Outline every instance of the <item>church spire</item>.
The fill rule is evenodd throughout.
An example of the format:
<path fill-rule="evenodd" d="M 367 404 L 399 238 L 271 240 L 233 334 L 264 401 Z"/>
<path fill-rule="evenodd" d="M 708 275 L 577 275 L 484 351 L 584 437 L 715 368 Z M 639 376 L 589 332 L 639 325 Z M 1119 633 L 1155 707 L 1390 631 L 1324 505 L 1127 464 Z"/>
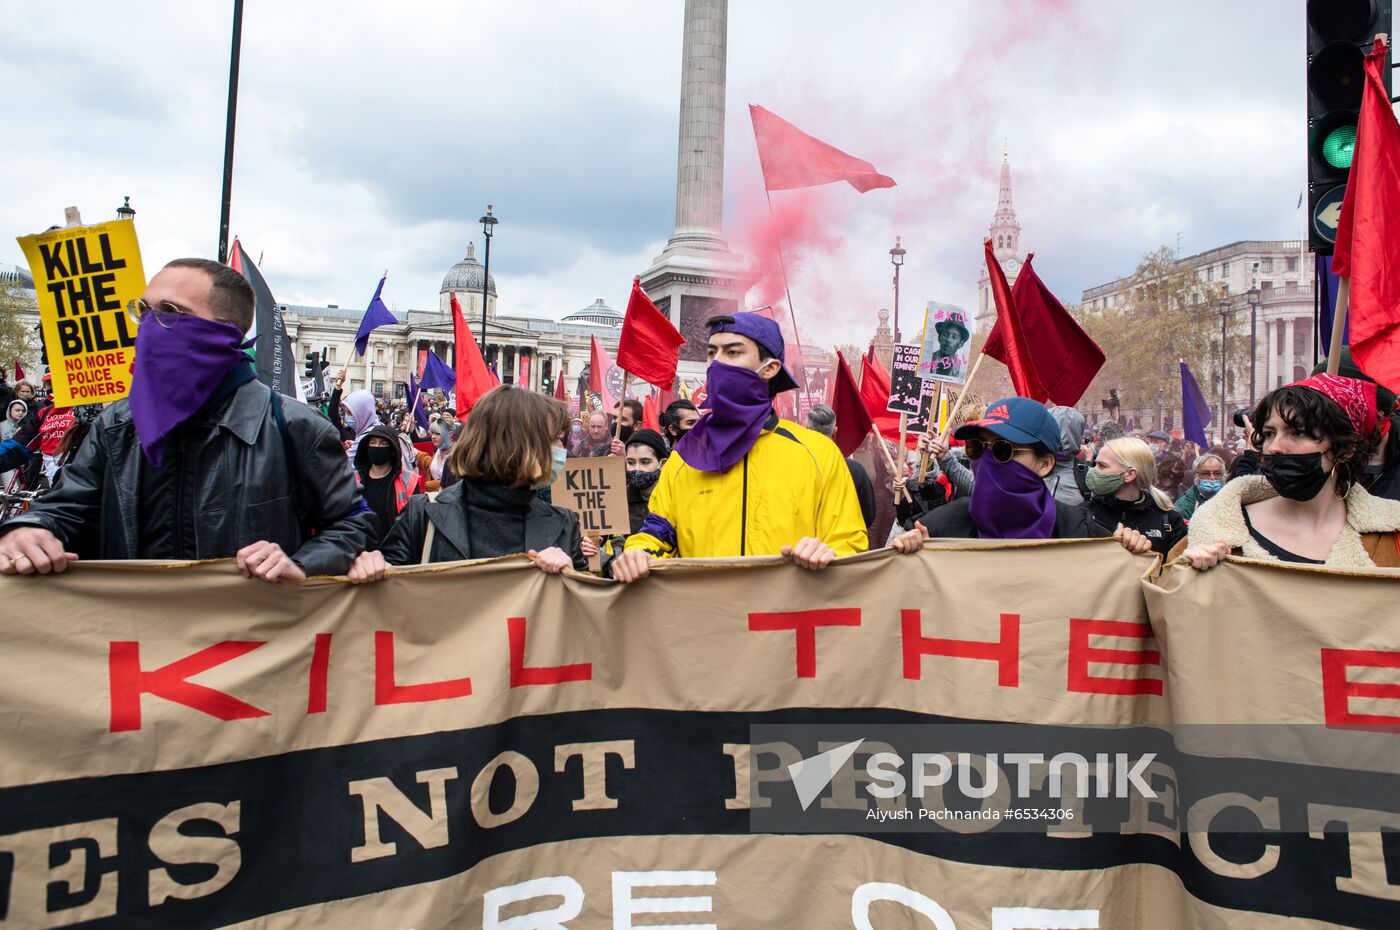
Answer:
<path fill-rule="evenodd" d="M 1008 149 L 1004 144 L 1004 156 L 1001 170 L 998 206 L 988 233 L 992 241 L 996 258 L 1002 262 L 1018 257 L 1020 225 L 1017 221 L 1012 201 L 1011 178 Z"/>

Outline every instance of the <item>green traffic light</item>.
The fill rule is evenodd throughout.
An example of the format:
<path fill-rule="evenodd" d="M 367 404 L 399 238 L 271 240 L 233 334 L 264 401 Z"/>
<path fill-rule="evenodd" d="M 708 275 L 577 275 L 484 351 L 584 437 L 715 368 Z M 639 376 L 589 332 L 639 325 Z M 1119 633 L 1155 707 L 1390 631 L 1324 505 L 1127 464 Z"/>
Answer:
<path fill-rule="evenodd" d="M 1322 154 L 1324 159 L 1330 166 L 1340 169 L 1349 169 L 1352 163 L 1357 132 L 1356 126 L 1352 124 L 1338 127 L 1327 134 L 1322 143 Z"/>

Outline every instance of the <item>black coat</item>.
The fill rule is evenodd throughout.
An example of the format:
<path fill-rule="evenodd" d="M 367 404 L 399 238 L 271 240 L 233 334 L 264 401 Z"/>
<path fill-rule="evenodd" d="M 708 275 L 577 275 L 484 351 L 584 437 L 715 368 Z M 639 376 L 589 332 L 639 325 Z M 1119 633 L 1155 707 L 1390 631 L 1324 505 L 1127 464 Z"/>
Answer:
<path fill-rule="evenodd" d="M 863 520 L 868 531 L 875 521 L 877 508 L 874 489 L 870 478 L 863 465 L 849 457 L 845 459 L 853 481 Z"/>
<path fill-rule="evenodd" d="M 429 521 L 436 529 L 428 562 L 446 562 L 484 557 L 473 550 L 467 509 L 463 501 L 464 481 L 460 481 L 438 493 L 436 500 L 430 501 L 426 495 L 413 495 L 383 542 L 381 552 L 390 565 L 414 565 L 422 562 L 422 551 Z M 541 550 L 551 547 L 558 547 L 571 555 L 576 570 L 587 570 L 587 561 L 582 552 L 579 522 L 576 514 L 532 497 L 525 520 L 525 550 Z"/>
<path fill-rule="evenodd" d="M 237 388 L 211 434 L 198 449 L 191 449 L 196 538 L 192 552 L 180 556 L 201 559 L 231 557 L 243 547 L 262 539 L 278 543 L 308 575 L 343 574 L 357 555 L 375 543 L 374 516 L 365 505 L 344 452 L 328 421 L 301 403 L 282 398 L 285 436 L 275 421 L 269 387 L 252 380 Z M 112 403 L 93 424 L 75 459 L 64 468 L 60 485 L 35 502 L 26 513 L 0 526 L 0 533 L 19 526 L 38 526 L 49 530 L 80 556 L 101 559 L 139 559 L 142 518 L 141 486 L 145 465 L 127 399 Z"/>
<path fill-rule="evenodd" d="M 1088 509 L 1096 521 L 1111 533 L 1119 523 L 1127 528 L 1137 530 L 1149 539 L 1153 551 L 1166 556 L 1177 542 L 1188 534 L 1186 520 L 1175 509 L 1162 511 L 1150 494 L 1145 494 L 1136 502 L 1128 502 L 1115 498 L 1092 495 L 1087 502 Z"/>
<path fill-rule="evenodd" d="M 933 538 L 978 538 L 978 533 L 970 514 L 970 498 L 957 498 L 918 518 Z M 1100 538 L 1110 536 L 1110 532 L 1093 519 L 1086 507 L 1082 505 L 1069 505 L 1056 501 L 1056 520 L 1051 539 Z"/>

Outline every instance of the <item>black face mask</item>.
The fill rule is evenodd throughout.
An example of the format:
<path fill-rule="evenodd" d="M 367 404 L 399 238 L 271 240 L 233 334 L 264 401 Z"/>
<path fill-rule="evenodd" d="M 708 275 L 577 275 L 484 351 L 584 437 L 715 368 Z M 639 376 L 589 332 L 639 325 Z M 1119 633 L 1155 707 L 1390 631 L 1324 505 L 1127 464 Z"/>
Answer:
<path fill-rule="evenodd" d="M 367 451 L 367 458 L 371 465 L 384 465 L 389 463 L 393 460 L 394 454 L 394 450 L 389 447 L 369 447 Z"/>
<path fill-rule="evenodd" d="M 1378 482 L 1384 470 L 1384 464 L 1369 464 L 1362 469 L 1362 473 L 1359 480 L 1362 486 L 1369 490 L 1373 488 Z"/>
<path fill-rule="evenodd" d="M 647 472 L 634 470 L 630 470 L 626 472 L 626 480 L 629 487 L 638 490 L 644 490 L 654 485 L 659 478 L 660 470 Z"/>
<path fill-rule="evenodd" d="M 1332 472 L 1322 469 L 1322 452 L 1294 454 L 1265 454 L 1260 456 L 1260 470 L 1273 488 L 1282 496 L 1293 500 L 1304 501 L 1313 499 L 1325 485 Z"/>
<path fill-rule="evenodd" d="M 630 438 L 634 431 L 634 426 L 625 425 L 620 428 L 618 436 L 621 442 L 625 445 Z"/>

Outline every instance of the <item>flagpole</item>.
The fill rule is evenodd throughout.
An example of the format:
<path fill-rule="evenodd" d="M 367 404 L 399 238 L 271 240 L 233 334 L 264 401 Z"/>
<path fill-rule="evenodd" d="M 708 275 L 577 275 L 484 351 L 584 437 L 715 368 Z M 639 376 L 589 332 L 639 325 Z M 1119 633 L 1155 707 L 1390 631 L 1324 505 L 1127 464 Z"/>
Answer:
<path fill-rule="evenodd" d="M 623 378 L 621 390 L 621 396 L 616 402 L 619 408 L 614 428 L 614 440 L 620 440 L 621 421 L 622 417 L 621 415 L 627 395 L 630 378 L 630 373 L 623 369 Z M 600 380 L 600 384 L 604 383 Z"/>
<path fill-rule="evenodd" d="M 226 116 L 226 128 L 221 199 L 221 213 L 218 243 L 218 262 L 226 265 L 228 253 L 228 238 L 230 219 L 236 113 L 242 26 L 243 0 L 234 0 L 234 7 L 228 97 Z"/>
<path fill-rule="evenodd" d="M 970 393 L 970 389 L 976 375 L 985 357 L 985 353 L 980 353 L 970 373 L 959 394 L 957 401 L 948 416 L 947 425 L 951 425 L 956 419 Z M 948 437 L 946 426 L 939 434 L 941 440 L 946 442 Z"/>
<path fill-rule="evenodd" d="M 1350 283 L 1350 278 L 1346 276 L 1340 276 L 1333 318 L 1327 369 L 1327 373 L 1331 375 L 1337 375 L 1339 371 L 1343 334 L 1347 321 Z"/>
<path fill-rule="evenodd" d="M 785 293 L 787 299 L 789 315 L 792 322 L 794 337 L 798 344 L 798 353 L 801 358 L 801 339 L 796 320 L 795 310 L 792 302 L 781 242 L 775 229 L 775 241 L 780 262 L 780 269 L 783 277 Z M 804 364 L 800 366 L 801 370 L 801 388 L 804 394 L 809 393 L 809 388 Z M 765 184 L 765 195 L 770 215 L 770 220 L 773 219 L 773 210 L 770 193 Z"/>

